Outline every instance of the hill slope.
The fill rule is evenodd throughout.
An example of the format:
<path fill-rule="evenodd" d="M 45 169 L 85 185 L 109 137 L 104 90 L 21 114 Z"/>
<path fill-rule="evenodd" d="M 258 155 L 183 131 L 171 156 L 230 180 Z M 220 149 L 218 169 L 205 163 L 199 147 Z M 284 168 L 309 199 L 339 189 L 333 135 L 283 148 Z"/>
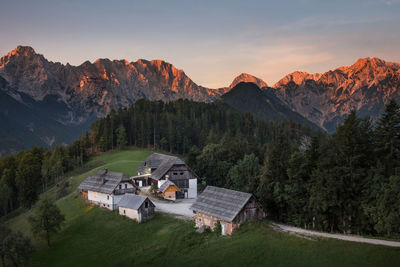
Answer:
<path fill-rule="evenodd" d="M 277 119 L 278 121 L 282 121 L 288 119 L 299 123 L 305 126 L 308 126 L 313 129 L 319 129 L 319 127 L 306 119 L 304 117 L 288 108 L 287 105 L 274 95 L 274 91 L 262 90 L 255 84 L 253 83 L 240 82 L 228 92 L 226 94 L 222 95 L 220 101 L 235 110 L 241 112 L 249 112 L 262 119 L 267 120 L 272 120 Z"/>
<path fill-rule="evenodd" d="M 120 171 L 132 175 L 137 167 L 152 151 L 123 151 L 105 154 L 94 158 L 85 166 L 98 166 L 83 174 L 71 177 L 71 194 L 55 202 L 67 218 L 61 231 L 52 237 L 52 247 L 48 248 L 43 240 L 35 242 L 37 250 L 32 260 L 33 265 L 48 266 L 167 266 L 262 266 L 266 265 L 277 266 L 395 266 L 400 260 L 399 250 L 395 248 L 354 243 L 328 239 L 319 239 L 309 240 L 293 235 L 272 230 L 267 221 L 245 224 L 230 237 L 223 237 L 208 233 L 204 234 L 195 233 L 192 222 L 182 221 L 159 213 L 149 222 L 139 224 L 116 213 L 96 207 L 90 207 L 78 196 L 75 190 L 80 182 L 98 169 L 106 167 L 113 171 Z M 25 234 L 30 235 L 30 230 L 27 219 L 31 211 L 27 211 L 9 220 L 7 224 L 14 229 L 22 230 Z M 45 194 L 49 196 L 54 196 L 54 189 Z"/>

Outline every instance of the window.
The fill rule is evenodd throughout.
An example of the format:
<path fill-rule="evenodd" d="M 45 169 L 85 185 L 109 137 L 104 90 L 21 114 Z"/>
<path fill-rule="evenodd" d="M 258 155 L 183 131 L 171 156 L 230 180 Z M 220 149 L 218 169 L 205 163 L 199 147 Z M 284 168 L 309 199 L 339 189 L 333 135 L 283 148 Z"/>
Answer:
<path fill-rule="evenodd" d="M 127 211 L 123 210 L 123 213 L 126 214 L 126 212 Z"/>
<path fill-rule="evenodd" d="M 128 185 L 129 184 L 125 184 L 125 189 L 127 189 Z"/>
<path fill-rule="evenodd" d="M 177 175 L 179 173 L 175 172 L 174 171 L 173 175 Z"/>
<path fill-rule="evenodd" d="M 106 206 L 109 207 L 109 205 Z"/>
<path fill-rule="evenodd" d="M 120 183 L 119 188 L 120 189 L 122 189 L 122 185 Z"/>
<path fill-rule="evenodd" d="M 180 175 L 183 175 L 185 173 L 181 172 L 180 171 Z"/>
<path fill-rule="evenodd" d="M 107 195 L 107 200 L 109 200 L 109 195 Z"/>
<path fill-rule="evenodd" d="M 94 196 L 96 199 L 97 195 L 97 192 L 94 192 Z"/>
<path fill-rule="evenodd" d="M 145 204 L 145 208 L 148 208 L 148 202 L 146 200 Z"/>
<path fill-rule="evenodd" d="M 104 207 L 107 205 L 103 204 L 103 208 Z"/>

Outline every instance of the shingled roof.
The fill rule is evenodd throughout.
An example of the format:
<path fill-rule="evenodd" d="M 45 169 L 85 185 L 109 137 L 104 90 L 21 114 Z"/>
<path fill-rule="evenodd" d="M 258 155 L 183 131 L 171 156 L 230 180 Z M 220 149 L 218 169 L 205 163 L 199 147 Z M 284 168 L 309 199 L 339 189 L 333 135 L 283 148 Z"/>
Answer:
<path fill-rule="evenodd" d="M 105 170 L 101 170 L 94 174 L 94 175 L 87 178 L 77 187 L 81 190 L 93 191 L 107 194 L 111 194 L 118 185 L 121 182 L 130 180 L 129 176 L 125 174 L 116 172 L 112 172 Z"/>
<path fill-rule="evenodd" d="M 234 220 L 235 218 L 247 203 L 252 196 L 250 193 L 247 193 L 228 189 L 211 186 L 207 186 L 205 190 L 199 195 L 195 203 L 189 208 L 194 211 L 199 212 L 216 217 L 222 220 L 230 222 Z"/>
<path fill-rule="evenodd" d="M 165 182 L 160 186 L 159 190 L 162 192 L 163 192 L 170 186 L 174 186 L 178 188 L 179 189 L 172 181 L 169 180 Z"/>
<path fill-rule="evenodd" d="M 147 168 L 153 168 L 157 169 L 149 176 L 153 179 L 158 180 L 162 178 L 163 176 L 173 165 L 178 164 L 185 164 L 182 160 L 177 157 L 158 153 L 154 153 L 148 157 L 137 169 L 137 173 L 142 173 L 146 171 Z"/>
<path fill-rule="evenodd" d="M 122 198 L 118 204 L 119 207 L 123 207 L 132 209 L 136 210 L 140 208 L 140 206 L 144 203 L 147 198 L 147 197 L 137 195 L 133 194 L 125 194 Z M 150 201 L 150 203 L 155 204 Z"/>

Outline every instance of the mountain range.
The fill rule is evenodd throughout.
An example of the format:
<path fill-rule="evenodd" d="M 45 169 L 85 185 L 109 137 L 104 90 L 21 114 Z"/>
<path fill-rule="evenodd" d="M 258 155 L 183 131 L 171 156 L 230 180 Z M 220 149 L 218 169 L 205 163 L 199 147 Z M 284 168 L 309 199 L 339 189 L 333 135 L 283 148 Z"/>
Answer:
<path fill-rule="evenodd" d="M 217 89 L 206 88 L 196 84 L 181 70 L 166 62 L 159 60 L 146 61 L 142 59 L 132 62 L 120 60 L 98 59 L 92 63 L 87 61 L 77 67 L 49 61 L 42 55 L 36 53 L 32 47 L 19 46 L 0 59 L 0 122 L 2 126 L 0 130 L 0 155 L 28 148 L 33 145 L 50 146 L 69 143 L 85 131 L 91 122 L 107 114 L 110 110 L 129 105 L 141 98 L 152 100 L 170 101 L 182 98 L 203 102 L 212 102 L 219 99 L 239 111 L 248 111 L 263 119 L 291 119 L 306 125 L 317 125 L 330 133 L 335 131 L 336 127 L 352 109 L 356 109 L 361 116 L 369 116 L 374 120 L 383 110 L 386 103 L 392 98 L 400 100 L 400 64 L 387 62 L 376 58 L 361 59 L 351 66 L 343 67 L 321 74 L 310 74 L 303 72 L 295 72 L 288 75 L 271 87 L 259 78 L 244 73 L 235 78 L 230 86 Z M 240 83 L 251 82 L 261 89 Z"/>

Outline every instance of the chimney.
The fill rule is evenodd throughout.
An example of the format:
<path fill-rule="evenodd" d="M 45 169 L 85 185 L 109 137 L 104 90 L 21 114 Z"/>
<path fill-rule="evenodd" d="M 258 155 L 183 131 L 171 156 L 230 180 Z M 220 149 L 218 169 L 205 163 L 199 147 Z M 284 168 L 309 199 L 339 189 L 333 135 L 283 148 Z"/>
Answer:
<path fill-rule="evenodd" d="M 169 175 L 165 175 L 165 177 L 166 183 L 169 179 Z"/>

